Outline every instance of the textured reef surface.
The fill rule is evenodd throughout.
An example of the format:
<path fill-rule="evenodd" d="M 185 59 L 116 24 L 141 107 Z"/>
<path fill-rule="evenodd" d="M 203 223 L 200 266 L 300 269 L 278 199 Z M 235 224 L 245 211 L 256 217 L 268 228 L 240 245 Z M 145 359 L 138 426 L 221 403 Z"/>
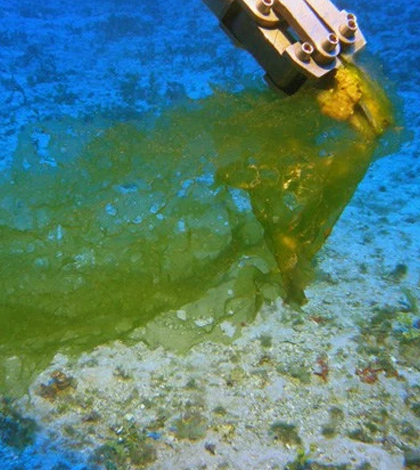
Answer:
<path fill-rule="evenodd" d="M 77 352 L 123 335 L 182 350 L 205 338 L 229 341 L 237 335 L 241 324 L 252 319 L 262 303 L 280 297 L 300 305 L 305 300 L 303 289 L 312 276 L 311 260 L 322 245 L 369 166 L 380 134 L 391 121 L 388 105 L 380 90 L 373 92 L 355 71 L 337 79 L 333 87 L 318 94 L 308 89 L 285 101 L 271 91 L 251 90 L 234 94 L 216 93 L 207 99 L 189 102 L 149 119 L 147 127 L 134 122 L 114 123 L 98 118 L 81 120 L 70 118 L 28 125 L 22 133 L 11 169 L 0 176 L 0 308 L 0 363 L 3 388 L 23 384 L 60 349 Z"/>

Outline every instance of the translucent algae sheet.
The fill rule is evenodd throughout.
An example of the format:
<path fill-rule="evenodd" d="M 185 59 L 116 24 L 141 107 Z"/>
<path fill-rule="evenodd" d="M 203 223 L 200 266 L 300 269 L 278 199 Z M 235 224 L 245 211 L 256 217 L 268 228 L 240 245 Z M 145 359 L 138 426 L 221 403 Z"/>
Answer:
<path fill-rule="evenodd" d="M 321 113 L 319 103 L 338 102 L 333 88 L 318 100 L 314 91 L 304 91 L 286 101 L 270 91 L 253 90 L 231 95 L 216 93 L 212 97 L 164 112 L 152 125 L 71 119 L 29 125 L 21 135 L 12 168 L 0 177 L 0 374 L 2 387 L 10 388 L 27 380 L 59 350 L 84 351 L 100 343 L 125 336 L 184 349 L 205 337 L 229 340 L 237 335 L 240 323 L 251 320 L 263 302 L 280 297 L 301 304 L 304 300 L 303 288 L 310 278 L 310 261 L 321 246 L 366 171 L 376 145 L 376 132 L 358 122 L 348 123 L 349 116 L 334 119 Z M 385 123 L 390 118 L 383 103 L 372 100 L 370 122 Z M 366 106 L 357 99 L 351 105 Z"/>

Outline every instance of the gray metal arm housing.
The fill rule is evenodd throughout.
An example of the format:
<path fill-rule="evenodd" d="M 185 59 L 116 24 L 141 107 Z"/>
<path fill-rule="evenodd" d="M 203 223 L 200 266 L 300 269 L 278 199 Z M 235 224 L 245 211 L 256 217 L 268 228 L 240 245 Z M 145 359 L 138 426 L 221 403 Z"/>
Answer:
<path fill-rule="evenodd" d="M 288 94 L 294 94 L 308 77 L 317 80 L 325 76 L 341 64 L 341 58 L 349 58 L 365 46 L 366 42 L 358 27 L 356 16 L 344 10 L 339 11 L 330 0 L 203 0 L 218 18 L 223 28 L 236 43 L 250 52 L 265 70 L 268 81 Z"/>

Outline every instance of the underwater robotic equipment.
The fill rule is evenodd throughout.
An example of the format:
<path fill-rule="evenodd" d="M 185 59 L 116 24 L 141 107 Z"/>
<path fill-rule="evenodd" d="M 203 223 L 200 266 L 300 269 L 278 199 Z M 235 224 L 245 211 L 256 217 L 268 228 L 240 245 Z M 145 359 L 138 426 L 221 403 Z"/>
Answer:
<path fill-rule="evenodd" d="M 319 80 L 340 66 L 343 60 L 347 61 L 367 44 L 358 26 L 356 16 L 344 10 L 339 11 L 331 1 L 327 0 L 203 0 L 218 18 L 222 27 L 238 46 L 242 47 L 250 52 L 266 72 L 267 81 L 289 95 L 295 93 L 307 79 Z"/>

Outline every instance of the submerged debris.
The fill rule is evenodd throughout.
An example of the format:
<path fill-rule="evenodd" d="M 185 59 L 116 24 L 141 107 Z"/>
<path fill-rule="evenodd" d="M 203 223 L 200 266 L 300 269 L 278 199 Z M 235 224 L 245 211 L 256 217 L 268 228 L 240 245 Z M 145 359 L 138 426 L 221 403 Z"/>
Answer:
<path fill-rule="evenodd" d="M 66 375 L 66 373 L 60 370 L 54 370 L 50 375 L 51 379 L 48 384 L 41 384 L 37 393 L 40 396 L 47 399 L 54 400 L 62 392 L 67 390 L 76 388 L 76 383 L 73 377 Z"/>
<path fill-rule="evenodd" d="M 325 382 L 327 382 L 330 371 L 329 362 L 328 363 L 328 358 L 326 355 L 322 355 L 317 358 L 316 364 L 316 368 L 313 374 L 318 376 Z"/>

